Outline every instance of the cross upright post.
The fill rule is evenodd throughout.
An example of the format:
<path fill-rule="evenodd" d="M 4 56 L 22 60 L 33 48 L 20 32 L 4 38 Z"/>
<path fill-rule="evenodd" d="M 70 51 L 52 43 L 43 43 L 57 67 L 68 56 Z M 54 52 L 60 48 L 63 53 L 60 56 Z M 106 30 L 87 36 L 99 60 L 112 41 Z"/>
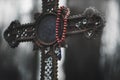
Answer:
<path fill-rule="evenodd" d="M 5 30 L 4 35 L 5 40 L 7 41 L 9 45 L 13 48 L 17 47 L 21 42 L 26 42 L 30 41 L 34 43 L 36 47 L 40 49 L 42 57 L 41 62 L 41 76 L 40 80 L 58 80 L 57 75 L 58 70 L 57 72 L 58 65 L 57 61 L 61 59 L 61 47 L 65 47 L 65 41 L 66 37 L 67 37 L 74 34 L 83 34 L 85 38 L 89 39 L 94 38 L 98 35 L 97 34 L 101 33 L 105 23 L 104 17 L 95 9 L 93 8 L 89 8 L 87 9 L 81 14 L 70 16 L 70 12 L 69 8 L 62 7 L 58 8 L 58 0 L 42 0 L 43 5 L 42 8 L 43 8 L 42 13 L 36 14 L 35 17 L 35 22 L 27 24 L 20 24 L 19 21 L 13 21 L 7 29 Z"/>

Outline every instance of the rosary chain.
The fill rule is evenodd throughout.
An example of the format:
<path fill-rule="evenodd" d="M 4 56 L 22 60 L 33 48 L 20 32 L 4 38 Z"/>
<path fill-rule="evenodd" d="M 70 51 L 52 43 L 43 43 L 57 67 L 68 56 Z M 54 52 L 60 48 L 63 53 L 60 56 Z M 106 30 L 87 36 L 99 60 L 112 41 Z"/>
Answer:
<path fill-rule="evenodd" d="M 67 19 L 70 13 L 70 12 L 69 8 L 66 8 L 63 6 L 59 8 L 57 12 L 57 16 L 56 25 L 56 39 L 59 45 L 65 40 L 67 29 Z M 63 21 L 63 29 L 61 38 L 59 38 L 59 33 L 60 29 L 59 31 L 60 27 L 60 18 L 62 14 L 63 9 L 65 11 L 65 15 L 63 19 L 64 23 Z"/>

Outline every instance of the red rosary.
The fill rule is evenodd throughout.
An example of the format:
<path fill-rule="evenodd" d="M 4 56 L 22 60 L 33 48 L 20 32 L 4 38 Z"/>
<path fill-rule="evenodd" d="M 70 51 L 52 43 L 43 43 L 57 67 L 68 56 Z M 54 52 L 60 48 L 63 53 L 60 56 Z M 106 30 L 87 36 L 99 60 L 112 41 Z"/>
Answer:
<path fill-rule="evenodd" d="M 65 40 L 67 29 L 67 20 L 70 13 L 70 12 L 69 8 L 66 8 L 63 6 L 59 8 L 57 12 L 57 16 L 56 25 L 56 38 L 57 42 L 59 45 Z M 60 21 L 60 17 L 62 13 L 62 10 L 65 10 L 66 11 L 65 14 L 63 21 L 64 21 L 62 35 L 60 39 L 59 37 L 59 33 Z"/>

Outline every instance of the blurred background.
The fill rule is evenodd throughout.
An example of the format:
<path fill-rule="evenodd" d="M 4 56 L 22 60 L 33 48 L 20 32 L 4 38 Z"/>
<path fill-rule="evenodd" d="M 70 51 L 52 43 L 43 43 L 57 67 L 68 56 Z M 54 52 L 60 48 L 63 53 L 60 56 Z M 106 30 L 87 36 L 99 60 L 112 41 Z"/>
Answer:
<path fill-rule="evenodd" d="M 101 35 L 95 39 L 88 40 L 83 38 L 79 35 L 77 35 L 71 36 L 66 39 L 68 46 L 68 48 L 64 49 L 62 49 L 63 51 L 62 55 L 63 57 L 61 61 L 59 61 L 59 80 L 120 80 L 120 26 L 119 28 L 120 22 L 119 17 L 120 9 L 120 0 L 60 0 L 60 5 L 63 5 L 69 7 L 71 11 L 71 15 L 76 14 L 81 14 L 86 8 L 91 7 L 89 6 L 94 7 L 100 11 L 104 16 L 106 20 L 106 25 Z M 9 47 L 7 43 L 4 39 L 3 34 L 4 31 L 9 25 L 13 20 L 19 20 L 22 24 L 32 22 L 34 21 L 33 17 L 35 12 L 41 12 L 42 8 L 41 0 L 0 0 L 0 80 L 39 80 L 39 62 L 40 58 L 39 56 L 39 52 L 31 50 L 33 49 L 33 44 L 31 43 L 21 43 L 18 48 L 13 49 Z"/>

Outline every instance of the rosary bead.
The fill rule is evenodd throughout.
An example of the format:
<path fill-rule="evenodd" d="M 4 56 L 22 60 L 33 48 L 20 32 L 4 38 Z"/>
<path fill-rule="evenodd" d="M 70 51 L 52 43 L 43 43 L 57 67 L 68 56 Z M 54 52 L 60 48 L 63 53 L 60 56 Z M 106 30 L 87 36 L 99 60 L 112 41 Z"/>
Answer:
<path fill-rule="evenodd" d="M 57 18 L 57 20 L 60 20 L 60 18 Z"/>
<path fill-rule="evenodd" d="M 67 27 L 67 23 L 64 23 L 64 26 Z"/>
<path fill-rule="evenodd" d="M 61 15 L 61 13 L 58 13 L 58 15 Z"/>
<path fill-rule="evenodd" d="M 57 20 L 56 23 L 59 23 L 61 21 Z"/>
<path fill-rule="evenodd" d="M 67 22 L 67 19 L 64 19 L 65 22 Z"/>
<path fill-rule="evenodd" d="M 59 23 L 56 23 L 56 26 L 59 26 Z"/>

